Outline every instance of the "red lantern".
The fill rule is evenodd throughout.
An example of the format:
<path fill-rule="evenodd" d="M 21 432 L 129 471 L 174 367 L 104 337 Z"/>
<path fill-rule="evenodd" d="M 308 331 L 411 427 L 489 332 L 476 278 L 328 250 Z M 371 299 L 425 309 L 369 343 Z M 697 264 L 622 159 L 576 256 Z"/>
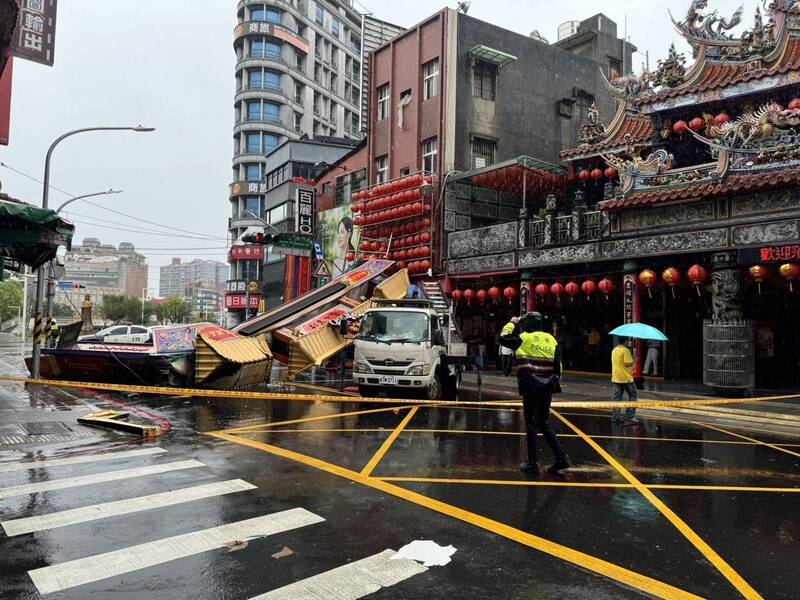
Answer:
<path fill-rule="evenodd" d="M 678 135 L 682 135 L 688 132 L 688 126 L 686 122 L 681 119 L 673 124 L 672 129 L 674 133 Z"/>
<path fill-rule="evenodd" d="M 464 291 L 464 297 L 468 304 L 472 301 L 475 295 L 474 291 L 472 289 L 468 289 Z"/>
<path fill-rule="evenodd" d="M 555 283 L 550 286 L 550 293 L 558 300 L 563 293 L 564 292 L 564 288 L 563 284 L 559 283 Z"/>
<path fill-rule="evenodd" d="M 696 117 L 690 120 L 688 125 L 691 130 L 697 132 L 701 131 L 705 124 L 704 120 L 700 117 Z"/>
<path fill-rule="evenodd" d="M 607 297 L 615 288 L 614 284 L 612 280 L 608 278 L 604 278 L 599 282 L 598 286 L 601 292 Z"/>
<path fill-rule="evenodd" d="M 790 290 L 793 292 L 793 284 L 792 282 L 800 276 L 800 265 L 793 263 L 783 263 L 779 268 L 780 276 L 788 281 Z"/>
<path fill-rule="evenodd" d="M 600 168 L 596 168 L 592 170 L 590 174 L 591 178 L 595 181 L 599 181 L 603 176 L 603 172 Z"/>
<path fill-rule="evenodd" d="M 584 293 L 588 297 L 595 293 L 597 288 L 597 284 L 592 280 L 587 280 L 582 283 L 581 288 Z"/>
<path fill-rule="evenodd" d="M 768 275 L 768 269 L 761 265 L 755 265 L 749 268 L 749 273 L 753 280 L 757 282 L 758 287 L 759 295 L 761 294 L 761 283 L 765 280 Z"/>
<path fill-rule="evenodd" d="M 677 269 L 673 267 L 668 267 L 662 274 L 662 280 L 670 286 L 673 298 L 675 297 L 674 287 L 679 283 L 680 279 L 680 273 Z"/>
<path fill-rule="evenodd" d="M 789 110 L 796 110 L 800 109 L 800 98 L 794 98 L 789 102 L 788 107 Z"/>
<path fill-rule="evenodd" d="M 500 298 L 501 292 L 499 288 L 495 286 L 492 286 L 488 291 L 489 296 L 492 300 L 496 301 Z"/>
<path fill-rule="evenodd" d="M 545 298 L 549 293 L 550 289 L 545 283 L 541 283 L 536 285 L 534 290 L 535 294 L 541 298 Z"/>
<path fill-rule="evenodd" d="M 481 289 L 476 292 L 476 297 L 479 303 L 483 304 L 487 298 L 487 294 L 486 290 Z"/>
<path fill-rule="evenodd" d="M 564 290 L 570 297 L 570 301 L 574 301 L 574 297 L 580 292 L 580 288 L 576 282 L 570 281 L 565 285 Z"/>
<path fill-rule="evenodd" d="M 618 175 L 618 173 L 617 169 L 611 166 L 610 166 L 605 169 L 605 170 L 604 174 L 607 179 L 611 180 L 615 179 Z"/>
<path fill-rule="evenodd" d="M 701 265 L 695 264 L 690 267 L 687 273 L 689 279 L 695 287 L 699 297 L 701 294 L 700 289 L 700 285 L 706 280 L 707 276 L 707 272 Z"/>
<path fill-rule="evenodd" d="M 351 252 L 347 252 L 346 256 L 346 260 L 349 262 L 351 262 L 354 260 L 355 256 L 354 252 L 350 251 Z"/>
<path fill-rule="evenodd" d="M 590 174 L 588 170 L 584 169 L 582 169 L 578 174 L 578 179 L 582 182 L 584 183 L 588 181 L 590 177 Z"/>
<path fill-rule="evenodd" d="M 713 120 L 714 125 L 721 126 L 731 121 L 731 117 L 725 112 L 721 112 L 714 117 Z"/>
<path fill-rule="evenodd" d="M 421 261 L 421 271 L 426 272 L 431 268 L 431 264 L 429 260 L 425 260 Z"/>
<path fill-rule="evenodd" d="M 508 286 L 503 291 L 503 295 L 509 300 L 511 300 L 517 296 L 517 291 L 515 288 Z M 545 288 L 547 287 L 546 285 Z"/>
<path fill-rule="evenodd" d="M 652 298 L 651 288 L 655 284 L 657 277 L 653 271 L 649 269 L 644 269 L 639 275 L 639 281 L 647 288 L 648 292 L 648 296 Z"/>
<path fill-rule="evenodd" d="M 452 291 L 451 296 L 453 300 L 457 303 L 461 301 L 463 297 L 463 293 L 461 290 L 457 289 Z"/>

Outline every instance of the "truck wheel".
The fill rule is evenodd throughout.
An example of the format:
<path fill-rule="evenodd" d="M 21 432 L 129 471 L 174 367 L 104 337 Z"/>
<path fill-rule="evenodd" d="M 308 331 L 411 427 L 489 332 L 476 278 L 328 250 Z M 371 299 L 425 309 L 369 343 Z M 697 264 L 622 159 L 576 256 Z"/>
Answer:
<path fill-rule="evenodd" d="M 442 388 L 440 376 L 438 372 L 437 372 L 434 378 L 429 386 L 425 389 L 424 393 L 424 397 L 429 400 L 437 400 L 441 398 L 442 394 Z"/>
<path fill-rule="evenodd" d="M 376 388 L 372 387 L 363 385 L 358 385 L 358 389 L 359 393 L 362 397 L 373 397 L 377 396 Z"/>

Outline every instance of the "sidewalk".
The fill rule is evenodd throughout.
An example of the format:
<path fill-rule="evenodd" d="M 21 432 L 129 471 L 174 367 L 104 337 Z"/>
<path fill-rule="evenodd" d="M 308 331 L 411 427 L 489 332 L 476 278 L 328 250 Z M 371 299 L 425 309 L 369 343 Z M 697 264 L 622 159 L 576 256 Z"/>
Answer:
<path fill-rule="evenodd" d="M 731 406 L 707 406 L 687 408 L 642 409 L 636 412 L 642 417 L 657 417 L 678 419 L 682 421 L 691 420 L 711 425 L 726 426 L 789 436 L 800 436 L 800 397 L 791 399 L 771 401 L 755 401 L 751 404 L 742 404 Z M 562 379 L 563 394 L 554 397 L 554 405 L 560 400 L 597 401 L 608 401 L 612 399 L 612 384 L 604 377 L 588 377 L 583 374 L 577 376 L 567 373 Z M 699 383 L 679 382 L 647 381 L 639 390 L 639 399 L 662 400 L 691 400 L 707 398 L 718 398 L 711 389 Z M 485 400 L 491 397 L 518 398 L 516 375 L 504 377 L 499 370 L 483 371 L 482 395 Z M 753 398 L 795 394 L 799 390 L 753 390 Z M 477 391 L 477 372 L 465 372 L 462 384 L 464 390 Z"/>

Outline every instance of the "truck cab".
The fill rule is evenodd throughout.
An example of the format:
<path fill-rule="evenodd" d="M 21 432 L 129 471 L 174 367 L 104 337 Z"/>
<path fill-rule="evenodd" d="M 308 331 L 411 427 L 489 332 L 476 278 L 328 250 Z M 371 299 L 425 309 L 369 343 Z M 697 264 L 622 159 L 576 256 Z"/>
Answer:
<path fill-rule="evenodd" d="M 437 312 L 429 300 L 406 300 L 376 301 L 376 306 L 366 311 L 361 322 L 360 330 L 354 341 L 354 355 L 353 378 L 363 396 L 374 396 L 377 391 L 381 390 L 391 393 L 422 395 L 429 399 L 455 399 L 461 379 L 461 365 L 453 364 L 449 359 L 452 345 L 457 344 L 449 315 Z"/>

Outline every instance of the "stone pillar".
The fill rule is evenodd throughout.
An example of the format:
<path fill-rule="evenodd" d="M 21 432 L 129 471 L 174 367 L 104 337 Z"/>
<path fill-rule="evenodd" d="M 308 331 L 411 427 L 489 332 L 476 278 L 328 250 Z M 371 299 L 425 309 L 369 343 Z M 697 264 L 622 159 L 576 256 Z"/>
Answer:
<path fill-rule="evenodd" d="M 522 208 L 519 212 L 518 220 L 517 243 L 517 248 L 522 249 L 531 245 L 529 230 L 530 230 L 529 217 L 530 217 L 528 208 Z"/>
<path fill-rule="evenodd" d="M 737 263 L 736 252 L 719 252 L 712 255 L 712 312 L 711 319 L 704 322 L 703 331 L 703 376 L 704 384 L 720 390 L 741 390 L 753 388 L 755 382 L 755 329 L 751 322 L 744 320 L 744 307 L 742 277 L 742 272 Z"/>
<path fill-rule="evenodd" d="M 585 213 L 587 209 L 582 191 L 578 190 L 575 193 L 575 200 L 571 216 L 571 229 L 570 236 L 573 242 L 579 242 L 585 232 Z"/>
<path fill-rule="evenodd" d="M 636 323 L 640 322 L 641 307 L 640 302 L 641 285 L 638 279 L 638 264 L 628 261 L 623 264 L 623 323 Z M 633 373 L 634 379 L 640 379 L 642 372 L 642 345 L 641 340 L 636 340 L 633 353 L 634 355 L 634 362 Z"/>
<path fill-rule="evenodd" d="M 521 272 L 520 297 L 519 315 L 522 316 L 530 312 L 535 310 L 535 303 L 534 284 L 531 272 Z"/>
<path fill-rule="evenodd" d="M 546 198 L 546 213 L 544 219 L 544 238 L 543 245 L 546 246 L 552 245 L 556 240 L 555 220 L 557 213 L 557 203 L 555 195 L 550 194 Z"/>

